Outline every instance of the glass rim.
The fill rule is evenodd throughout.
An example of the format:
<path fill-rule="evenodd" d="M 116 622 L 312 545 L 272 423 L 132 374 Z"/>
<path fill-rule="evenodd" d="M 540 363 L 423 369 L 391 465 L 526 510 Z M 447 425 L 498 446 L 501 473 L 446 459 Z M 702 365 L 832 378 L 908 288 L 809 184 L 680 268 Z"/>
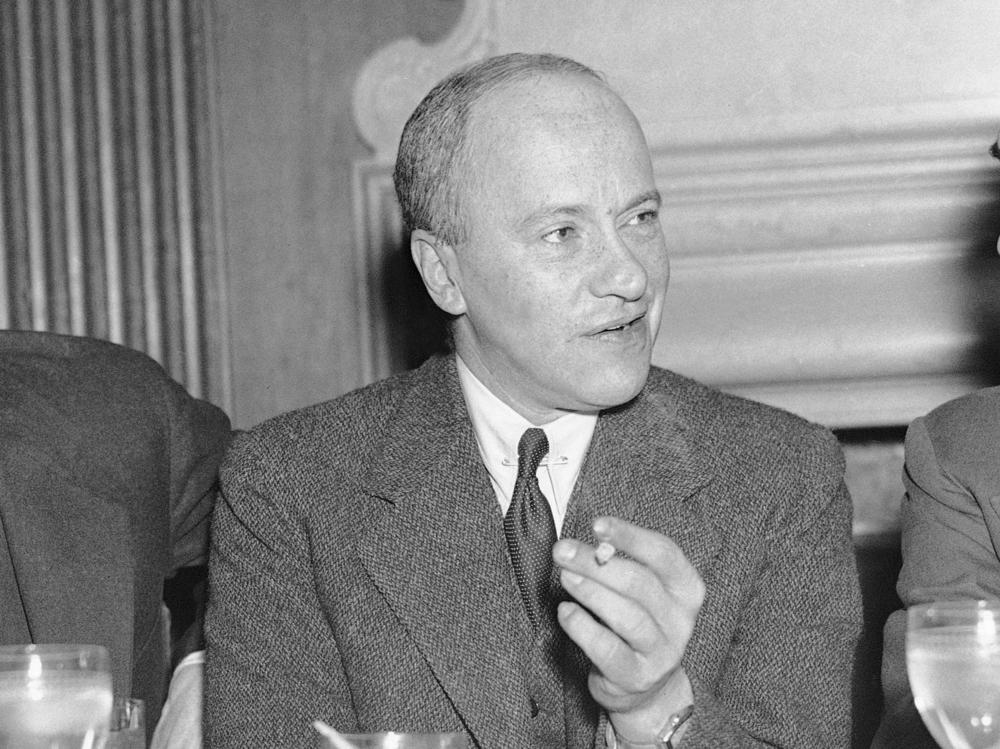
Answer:
<path fill-rule="evenodd" d="M 102 645 L 77 643 L 31 643 L 29 644 L 7 645 L 0 646 L 0 657 L 8 655 L 33 655 L 48 656 L 55 655 L 66 655 L 83 652 L 92 652 L 108 656 L 108 649 Z"/>
<path fill-rule="evenodd" d="M 28 668 L 30 673 L 35 673 L 37 669 L 67 671 L 107 672 L 110 677 L 111 670 L 111 659 L 109 651 L 105 646 L 86 644 L 64 644 L 47 643 L 43 644 L 28 644 L 0 646 L 0 672 L 8 673 Z"/>
<path fill-rule="evenodd" d="M 1000 599 L 949 599 L 945 600 L 934 601 L 917 604 L 908 607 L 908 611 L 921 613 L 933 610 L 948 611 L 1000 611 Z"/>

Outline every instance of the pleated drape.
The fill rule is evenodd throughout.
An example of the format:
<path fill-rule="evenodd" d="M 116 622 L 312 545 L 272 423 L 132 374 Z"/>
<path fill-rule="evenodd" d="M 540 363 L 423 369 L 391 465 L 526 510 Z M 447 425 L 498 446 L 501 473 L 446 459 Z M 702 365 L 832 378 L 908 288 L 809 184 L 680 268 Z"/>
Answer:
<path fill-rule="evenodd" d="M 227 406 L 230 387 L 222 222 L 215 118 L 211 7 L 205 0 L 0 0 L 0 328 L 46 330 L 105 338 L 148 352 L 194 393 Z"/>

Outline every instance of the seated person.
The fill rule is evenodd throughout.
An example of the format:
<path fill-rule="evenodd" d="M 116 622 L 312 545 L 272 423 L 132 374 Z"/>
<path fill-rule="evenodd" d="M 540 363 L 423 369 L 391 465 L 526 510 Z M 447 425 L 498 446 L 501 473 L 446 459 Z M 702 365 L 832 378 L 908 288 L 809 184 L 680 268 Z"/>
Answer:
<path fill-rule="evenodd" d="M 667 284 L 667 256 L 649 150 L 633 113 L 595 72 L 569 59 L 516 53 L 486 60 L 445 80 L 431 91 L 406 124 L 396 166 L 396 184 L 417 268 L 434 302 L 449 315 L 455 352 L 338 399 L 273 419 L 238 440 L 223 470 L 223 490 L 213 520 L 205 682 L 206 737 L 212 749 L 309 746 L 315 719 L 345 731 L 458 731 L 479 747 L 843 747 L 850 742 L 853 656 L 862 624 L 842 454 L 833 434 L 787 413 L 718 392 L 650 364 Z"/>
<path fill-rule="evenodd" d="M 1000 388 L 994 387 L 969 394 L 942 405 L 912 423 L 905 437 L 904 498 L 901 508 L 902 555 L 903 563 L 896 590 L 905 607 L 938 600 L 959 599 L 1000 599 L 1000 460 L 997 447 L 1000 443 Z M 872 747 L 908 749 L 934 749 L 937 745 L 925 727 L 915 707 L 907 678 L 905 647 L 907 613 L 905 609 L 892 613 L 885 626 L 882 671 L 885 711 Z M 1000 141 L 989 149 L 994 158 L 1000 159 Z"/>
<path fill-rule="evenodd" d="M 169 675 L 163 607 L 164 582 L 182 568 L 206 563 L 208 524 L 216 493 L 218 465 L 231 436 L 228 417 L 213 405 L 191 397 L 148 356 L 104 341 L 36 332 L 0 330 L 0 645 L 68 642 L 105 645 L 111 654 L 115 693 L 145 700 L 147 732 L 151 734 L 160 714 Z M 186 648 L 199 647 L 201 622 L 197 619 L 183 639 Z"/>
<path fill-rule="evenodd" d="M 1000 458 L 1000 386 L 955 399 L 918 419 L 909 427 L 906 438 L 905 497 L 902 508 L 902 543 L 903 565 L 896 590 L 905 606 L 945 599 L 1000 599 Z M 915 707 L 908 683 L 905 654 L 906 610 L 892 613 L 885 627 L 882 679 L 886 710 L 874 747 L 936 748 Z"/>

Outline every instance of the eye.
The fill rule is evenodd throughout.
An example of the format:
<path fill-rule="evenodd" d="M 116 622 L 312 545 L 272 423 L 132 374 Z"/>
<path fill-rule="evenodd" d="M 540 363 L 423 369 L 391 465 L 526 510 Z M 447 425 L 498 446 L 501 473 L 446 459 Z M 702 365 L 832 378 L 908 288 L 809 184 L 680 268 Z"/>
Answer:
<path fill-rule="evenodd" d="M 572 237 L 575 233 L 575 229 L 570 226 L 561 226 L 542 235 L 543 241 L 554 244 L 563 243 Z"/>
<path fill-rule="evenodd" d="M 629 219 L 628 224 L 632 225 L 636 225 L 648 223 L 656 221 L 659 217 L 659 213 L 658 209 L 648 209 L 640 212 Z"/>

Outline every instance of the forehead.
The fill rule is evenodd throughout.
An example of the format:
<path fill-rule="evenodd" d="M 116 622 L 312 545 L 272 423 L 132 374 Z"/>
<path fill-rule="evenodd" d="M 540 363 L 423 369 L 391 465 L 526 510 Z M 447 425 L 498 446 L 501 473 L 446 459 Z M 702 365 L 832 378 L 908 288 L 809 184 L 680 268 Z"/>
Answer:
<path fill-rule="evenodd" d="M 479 100 L 471 111 L 467 127 L 465 169 L 466 185 L 484 197 L 492 194 L 502 200 L 523 200 L 552 199 L 607 199 L 616 202 L 623 193 L 648 191 L 653 181 L 648 149 L 635 117 L 622 100 L 601 81 L 579 74 L 541 74 L 506 84 Z"/>
<path fill-rule="evenodd" d="M 554 128 L 573 129 L 582 126 L 608 129 L 634 125 L 634 117 L 623 101 L 600 80 L 583 74 L 560 72 L 542 72 L 504 83 L 484 95 L 472 106 L 469 117 L 467 135 L 469 140 L 493 145 L 496 139 L 516 140 L 541 129 Z"/>

